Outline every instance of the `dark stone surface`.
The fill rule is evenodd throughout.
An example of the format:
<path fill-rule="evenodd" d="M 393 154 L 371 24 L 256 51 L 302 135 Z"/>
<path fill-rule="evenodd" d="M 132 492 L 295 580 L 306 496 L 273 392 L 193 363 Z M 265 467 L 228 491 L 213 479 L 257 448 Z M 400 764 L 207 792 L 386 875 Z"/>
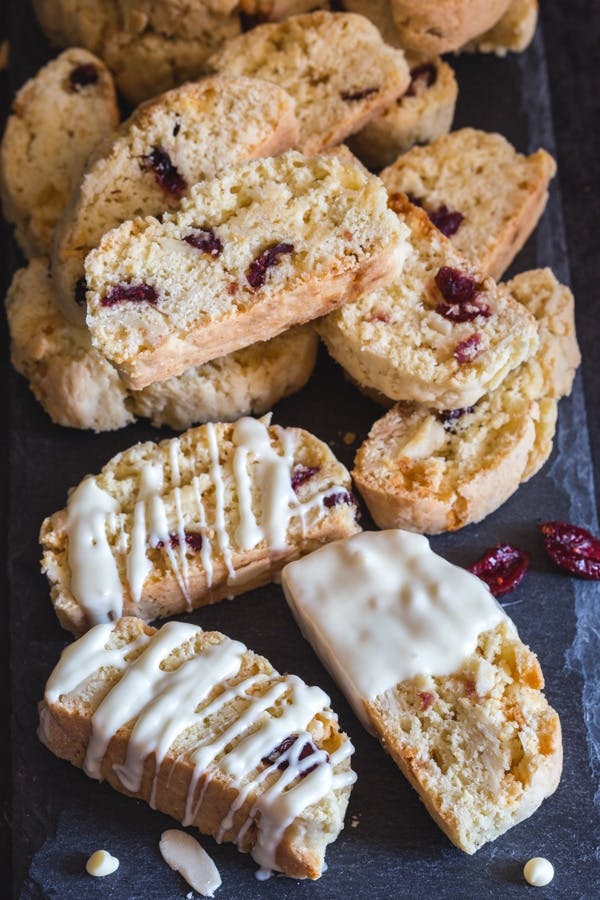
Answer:
<path fill-rule="evenodd" d="M 597 897 L 599 882 L 597 859 L 598 816 L 592 801 L 597 782 L 590 769 L 591 729 L 598 711 L 599 586 L 563 577 L 545 560 L 536 524 L 547 518 L 562 518 L 596 526 L 585 405 L 596 455 L 600 452 L 597 365 L 599 261 L 591 246 L 597 238 L 595 202 L 599 156 L 590 117 L 598 102 L 592 46 L 600 21 L 598 4 L 573 0 L 568 4 L 546 1 L 543 13 L 546 55 L 541 35 L 528 53 L 512 59 L 462 58 L 455 61 L 461 87 L 457 122 L 501 131 L 522 150 L 543 145 L 557 152 L 560 170 L 543 223 L 513 267 L 513 273 L 537 265 L 552 265 L 560 278 L 572 282 L 578 301 L 579 333 L 586 363 L 571 400 L 562 401 L 555 452 L 544 470 L 483 524 L 434 540 L 434 547 L 459 564 L 467 564 L 491 543 L 508 539 L 533 552 L 532 572 L 514 595 L 509 609 L 523 637 L 538 652 L 546 675 L 548 697 L 562 716 L 566 765 L 558 793 L 531 819 L 470 858 L 453 848 L 430 820 L 414 794 L 376 743 L 363 732 L 340 694 L 300 636 L 275 586 L 197 613 L 192 619 L 206 628 L 218 628 L 270 657 L 275 666 L 323 685 L 356 745 L 355 767 L 359 775 L 348 816 L 358 816 L 358 828 L 348 827 L 328 853 L 329 872 L 315 885 L 275 878 L 261 886 L 253 880 L 254 863 L 231 848 L 205 841 L 225 880 L 218 897 L 337 897 L 411 898 L 423 893 L 444 897 L 515 897 L 522 894 L 521 864 L 532 855 L 547 855 L 557 867 L 555 882 L 536 897 Z M 5 753 L 12 746 L 13 893 L 24 898 L 183 898 L 189 889 L 161 861 L 157 847 L 160 832 L 171 820 L 92 781 L 53 757 L 35 740 L 36 700 L 66 638 L 55 621 L 38 565 L 37 531 L 43 516 L 64 504 L 66 489 L 136 439 L 156 436 L 150 428 L 138 427 L 109 435 L 86 435 L 54 427 L 33 400 L 24 381 L 6 369 L 10 409 L 10 469 L 11 507 L 9 541 L 11 664 L 13 708 L 12 741 L 2 741 Z M 345 431 L 356 431 L 360 440 L 380 411 L 346 385 L 337 368 L 322 355 L 318 370 L 305 392 L 275 409 L 276 422 L 307 426 L 326 439 L 348 465 L 355 451 L 340 440 Z M 48 48 L 33 24 L 28 4 L 15 0 L 5 6 L 14 59 L 0 86 L 7 97 L 48 58 Z M 82 873 L 86 855 L 104 845 L 122 860 L 117 874 L 104 881 L 93 881 Z M 7 615 L 4 611 L 0 655 L 8 660 Z M 2 269 L 3 277 L 19 263 L 9 244 L 10 260 Z M 547 59 L 552 97 L 552 117 L 545 65 Z M 8 454 L 7 429 L 2 436 L 2 452 Z M 2 768 L 6 790 L 8 762 Z"/>

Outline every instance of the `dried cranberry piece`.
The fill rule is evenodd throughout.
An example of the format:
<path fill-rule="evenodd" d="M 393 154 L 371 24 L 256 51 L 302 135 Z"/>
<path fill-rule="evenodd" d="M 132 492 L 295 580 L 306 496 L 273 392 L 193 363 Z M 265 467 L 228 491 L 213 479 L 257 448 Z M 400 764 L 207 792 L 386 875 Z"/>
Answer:
<path fill-rule="evenodd" d="M 420 701 L 421 710 L 424 711 L 428 709 L 433 703 L 435 699 L 435 695 L 430 692 L 423 691 L 419 691 L 418 694 Z"/>
<path fill-rule="evenodd" d="M 446 237 L 451 237 L 457 232 L 464 219 L 464 215 L 457 211 L 451 211 L 444 203 L 436 210 L 426 210 L 430 220 Z"/>
<path fill-rule="evenodd" d="M 426 89 L 432 86 L 436 83 L 438 75 L 436 67 L 433 63 L 425 63 L 414 68 L 410 71 L 411 81 L 409 86 L 404 96 L 415 96 L 417 87 L 422 84 Z"/>
<path fill-rule="evenodd" d="M 457 323 L 471 321 L 480 316 L 487 318 L 491 315 L 491 310 L 487 304 L 478 305 L 475 303 L 468 303 L 454 304 L 444 303 L 438 304 L 435 308 L 436 312 L 451 321 Z"/>
<path fill-rule="evenodd" d="M 186 189 L 187 185 L 184 178 L 173 164 L 167 151 L 162 146 L 157 146 L 152 149 L 151 153 L 143 157 L 140 164 L 143 169 L 150 169 L 154 171 L 155 179 L 161 188 L 177 196 L 181 195 Z"/>
<path fill-rule="evenodd" d="M 100 302 L 103 307 L 111 307 L 121 302 L 147 302 L 154 306 L 158 301 L 158 295 L 154 287 L 145 283 L 134 285 L 116 285 L 112 287 L 106 295 L 102 297 Z"/>
<path fill-rule="evenodd" d="M 490 548 L 480 559 L 467 568 L 468 570 L 485 582 L 494 596 L 498 598 L 511 591 L 519 585 L 525 575 L 530 563 L 530 557 L 526 552 L 508 543 L 503 543 Z"/>
<path fill-rule="evenodd" d="M 319 472 L 319 467 L 308 467 L 301 465 L 297 465 L 294 470 L 291 477 L 291 487 L 295 490 Z"/>
<path fill-rule="evenodd" d="M 273 765 L 279 757 L 288 751 L 297 741 L 299 737 L 298 735 L 291 735 L 286 738 L 266 756 L 260 760 L 266 765 Z M 306 741 L 298 756 L 298 761 L 303 760 L 317 752 L 317 749 L 312 742 Z M 300 775 L 301 779 L 305 777 L 317 768 L 318 762 L 304 770 Z M 289 767 L 289 760 L 283 759 L 277 767 L 279 771 L 283 771 Z M 327 762 L 329 758 L 327 755 Z"/>
<path fill-rule="evenodd" d="M 268 269 L 277 265 L 280 255 L 293 253 L 294 249 L 294 245 L 290 243 L 279 243 L 271 246 L 261 253 L 251 264 L 247 271 L 246 276 L 247 280 L 251 287 L 255 290 L 263 286 L 265 282 Z"/>
<path fill-rule="evenodd" d="M 323 500 L 323 504 L 326 508 L 330 509 L 342 504 L 351 505 L 356 505 L 356 500 L 352 492 L 344 490 L 345 491 L 338 491 L 327 496 Z"/>
<path fill-rule="evenodd" d="M 389 324 L 390 321 L 390 317 L 388 313 L 382 311 L 378 311 L 374 310 L 368 317 L 365 321 L 372 322 L 379 322 L 385 324 Z"/>
<path fill-rule="evenodd" d="M 74 291 L 74 296 L 76 303 L 80 306 L 84 306 L 86 302 L 87 283 L 84 275 L 77 280 Z"/>
<path fill-rule="evenodd" d="M 446 266 L 440 268 L 435 277 L 435 282 L 444 300 L 451 304 L 460 304 L 473 302 L 479 291 L 479 286 L 474 279 L 457 269 Z"/>
<path fill-rule="evenodd" d="M 190 549 L 197 552 L 201 550 L 203 541 L 201 534 L 196 532 L 189 532 L 185 531 L 185 543 Z M 169 533 L 169 542 L 172 547 L 178 547 L 180 544 L 180 538 L 178 533 Z M 156 545 L 157 548 L 164 548 L 164 541 L 159 541 Z"/>
<path fill-rule="evenodd" d="M 466 414 L 472 413 L 474 409 L 473 405 L 469 407 L 438 411 L 437 415 L 438 419 L 444 423 L 448 423 L 453 422 Z"/>
<path fill-rule="evenodd" d="M 455 348 L 454 353 L 454 357 L 460 364 L 464 364 L 470 362 L 476 358 L 482 350 L 482 338 L 480 334 L 475 333 L 465 340 L 458 343 Z"/>
<path fill-rule="evenodd" d="M 69 75 L 69 80 L 72 90 L 79 93 L 84 87 L 98 82 L 98 72 L 96 66 L 90 62 L 86 64 L 82 64 L 72 69 Z"/>
<path fill-rule="evenodd" d="M 182 239 L 191 246 L 212 257 L 217 258 L 222 253 L 223 245 L 220 239 L 216 236 L 212 230 L 198 230 L 187 235 Z"/>
<path fill-rule="evenodd" d="M 341 91 L 340 94 L 341 99 L 348 102 L 359 101 L 379 92 L 379 87 L 374 86 L 355 91 Z"/>
<path fill-rule="evenodd" d="M 543 523 L 540 527 L 544 537 L 544 546 L 547 553 L 555 564 L 573 574 L 585 579 L 600 580 L 600 540 L 589 531 L 581 527 L 557 521 Z"/>

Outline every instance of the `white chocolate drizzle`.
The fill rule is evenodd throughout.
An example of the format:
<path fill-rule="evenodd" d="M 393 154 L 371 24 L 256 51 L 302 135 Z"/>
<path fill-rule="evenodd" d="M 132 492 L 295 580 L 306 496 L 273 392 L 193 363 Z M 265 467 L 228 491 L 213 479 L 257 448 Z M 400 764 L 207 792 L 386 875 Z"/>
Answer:
<path fill-rule="evenodd" d="M 134 604 L 141 601 L 145 585 L 153 570 L 151 550 L 164 553 L 188 610 L 194 606 L 190 584 L 190 553 L 198 554 L 205 572 L 207 590 L 212 588 L 215 575 L 214 553 L 218 550 L 228 574 L 228 584 L 235 584 L 237 577 L 234 555 L 237 549 L 247 552 L 264 543 L 269 554 L 279 556 L 286 550 L 290 525 L 293 519 L 299 519 L 304 537 L 308 513 L 315 510 L 318 517 L 327 514 L 322 500 L 337 487 L 331 486 L 300 502 L 292 486 L 296 440 L 293 433 L 279 428 L 278 446 L 273 444 L 267 420 L 248 418 L 241 419 L 234 425 L 232 439 L 234 449 L 226 466 L 221 464 L 217 428 L 211 422 L 204 427 L 209 460 L 208 472 L 202 475 L 194 474 L 186 483 L 182 477 L 181 441 L 177 438 L 168 442 L 166 455 L 161 448 L 153 460 L 141 466 L 138 495 L 131 516 L 121 512 L 118 502 L 99 486 L 95 478 L 87 478 L 69 498 L 67 530 L 72 593 L 84 609 L 90 623 L 107 622 L 122 614 L 124 581 Z M 231 538 L 227 526 L 227 509 L 236 505 L 240 518 L 229 516 L 236 523 Z M 207 479 L 212 490 L 213 511 L 209 522 L 205 497 Z M 189 530 L 201 538 L 200 546 L 191 550 L 188 545 Z M 125 557 L 120 566 L 118 556 Z M 164 470 L 168 460 L 168 476 Z"/>
<path fill-rule="evenodd" d="M 276 868 L 276 852 L 287 827 L 308 808 L 331 792 L 352 785 L 356 775 L 346 766 L 337 771 L 354 750 L 347 738 L 331 757 L 317 747 L 306 726 L 320 713 L 331 720 L 328 697 L 319 687 L 309 687 L 298 677 L 255 673 L 233 684 L 229 682 L 239 676 L 247 648 L 241 643 L 219 635 L 175 667 L 163 663 L 175 650 L 195 640 L 202 630 L 195 626 L 171 621 L 153 635 L 119 647 L 106 649 L 115 625 L 97 625 L 64 652 L 47 685 L 45 699 L 49 705 L 76 688 L 100 668 L 115 667 L 124 673 L 104 698 L 91 718 L 91 734 L 83 766 L 89 776 L 101 780 L 105 754 L 114 735 L 125 725 L 134 721 L 123 762 L 112 767 L 125 790 L 140 793 L 146 761 L 154 757 L 154 774 L 150 800 L 155 806 L 160 769 L 169 751 L 176 746 L 193 768 L 187 795 L 184 824 L 193 824 L 199 815 L 208 785 L 218 774 L 239 792 L 224 816 L 216 838 L 220 842 L 232 831 L 231 839 L 240 845 L 254 823 L 257 837 L 251 853 L 264 871 Z M 244 824 L 234 827 L 236 814 L 251 797 L 255 799 Z M 128 664 L 125 659 L 141 649 Z M 301 756 L 308 743 L 310 752 Z"/>
<path fill-rule="evenodd" d="M 282 573 L 282 584 L 287 601 L 302 631 L 346 695 L 356 714 L 368 730 L 372 731 L 364 705 L 401 682 L 421 674 L 440 676 L 451 674 L 476 647 L 478 635 L 504 621 L 510 621 L 481 580 L 432 552 L 426 537 L 399 530 L 364 532 L 327 545 L 285 567 Z"/>

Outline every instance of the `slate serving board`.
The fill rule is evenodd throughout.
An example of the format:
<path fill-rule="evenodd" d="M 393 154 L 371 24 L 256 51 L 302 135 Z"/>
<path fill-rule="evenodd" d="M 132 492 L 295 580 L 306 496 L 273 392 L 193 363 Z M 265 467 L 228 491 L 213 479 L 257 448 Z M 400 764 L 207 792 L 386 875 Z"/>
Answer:
<path fill-rule="evenodd" d="M 542 472 L 485 522 L 433 540 L 433 548 L 458 564 L 468 564 L 490 545 L 507 539 L 532 552 L 533 564 L 525 583 L 511 596 L 509 610 L 524 640 L 538 653 L 546 676 L 548 698 L 562 716 L 565 753 L 564 774 L 558 791 L 533 817 L 470 858 L 450 845 L 378 744 L 362 730 L 347 704 L 295 627 L 278 586 L 271 586 L 196 613 L 191 620 L 207 629 L 217 628 L 267 656 L 279 670 L 294 672 L 326 689 L 357 749 L 353 764 L 359 776 L 349 807 L 346 829 L 327 854 L 329 870 L 317 883 L 302 883 L 279 877 L 258 884 L 252 859 L 206 838 L 204 842 L 224 878 L 218 898 L 371 898 L 458 897 L 517 897 L 523 895 L 522 864 L 532 855 L 545 855 L 554 862 L 557 877 L 536 897 L 594 897 L 599 894 L 598 817 L 593 801 L 600 761 L 592 734 L 598 724 L 600 689 L 591 677 L 600 646 L 599 587 L 561 574 L 546 560 L 537 528 L 539 521 L 559 518 L 596 528 L 592 474 L 583 392 L 579 377 L 571 398 L 561 401 L 555 451 Z M 36 739 L 36 704 L 67 637 L 54 619 L 45 582 L 39 574 L 38 530 L 43 517 L 64 505 L 67 489 L 134 441 L 167 436 L 143 425 L 97 436 L 54 427 L 32 398 L 24 381 L 13 373 L 9 377 L 11 427 L 10 448 L 9 582 L 12 691 L 13 837 L 13 894 L 26 900 L 104 898 L 124 900 L 185 897 L 190 888 L 162 862 L 158 849 L 159 836 L 173 821 L 88 779 L 79 771 L 52 757 Z M 461 87 L 455 127 L 467 125 L 500 131 L 522 151 L 554 146 L 544 44 L 540 33 L 528 53 L 503 60 L 480 57 L 453 59 Z M 274 421 L 306 427 L 328 442 L 349 467 L 357 446 L 381 411 L 347 384 L 338 369 L 322 351 L 316 372 L 304 392 L 276 406 Z M 548 264 L 562 281 L 570 282 L 560 195 L 555 181 L 544 220 L 508 274 Z M 11 69 L 10 94 L 51 55 L 27 5 L 14 0 L 10 9 L 11 46 L 22 48 Z M 87 855 L 104 846 L 122 861 L 118 873 L 105 880 L 92 880 L 83 872 Z M 342 439 L 348 431 L 358 436 L 350 447 Z M 13 249 L 10 270 L 22 263 Z"/>

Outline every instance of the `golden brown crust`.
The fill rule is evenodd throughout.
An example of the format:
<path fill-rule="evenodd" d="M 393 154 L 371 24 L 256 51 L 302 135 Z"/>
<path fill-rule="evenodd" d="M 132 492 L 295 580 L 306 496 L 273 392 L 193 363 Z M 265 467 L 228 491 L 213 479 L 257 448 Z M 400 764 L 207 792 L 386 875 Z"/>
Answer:
<path fill-rule="evenodd" d="M 392 12 L 398 33 L 400 45 L 414 52 L 430 56 L 456 50 L 473 38 L 487 31 L 501 18 L 508 8 L 510 0 L 446 0 L 442 3 L 437 0 L 391 0 Z"/>

